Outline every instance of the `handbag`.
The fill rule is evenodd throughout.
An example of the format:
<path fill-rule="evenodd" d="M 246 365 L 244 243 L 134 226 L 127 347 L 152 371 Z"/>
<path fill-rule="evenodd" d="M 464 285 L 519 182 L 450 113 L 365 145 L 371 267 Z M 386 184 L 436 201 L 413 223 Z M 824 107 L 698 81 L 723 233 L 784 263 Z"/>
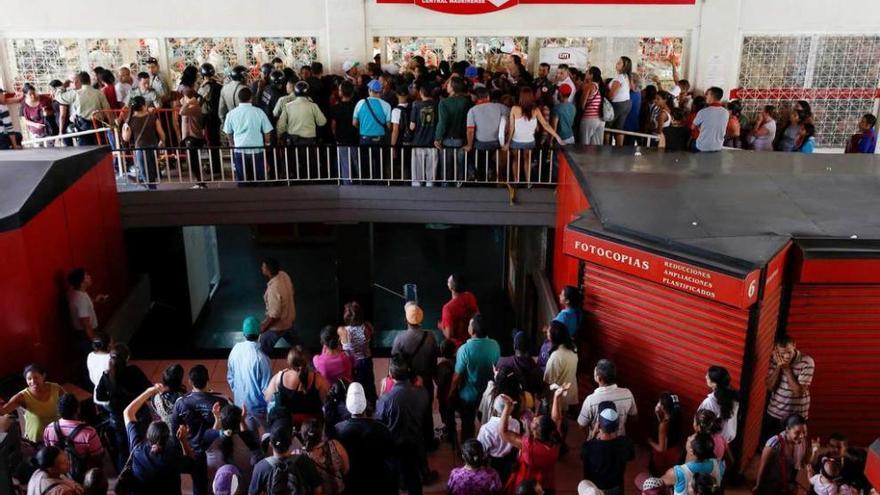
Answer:
<path fill-rule="evenodd" d="M 114 491 L 116 495 L 129 495 L 133 493 L 137 482 L 133 473 L 133 455 L 134 451 L 132 450 L 118 476 Z"/>
<path fill-rule="evenodd" d="M 615 112 L 612 103 L 608 99 L 603 97 L 602 100 L 602 120 L 605 122 L 610 122 L 614 120 L 615 116 Z"/>

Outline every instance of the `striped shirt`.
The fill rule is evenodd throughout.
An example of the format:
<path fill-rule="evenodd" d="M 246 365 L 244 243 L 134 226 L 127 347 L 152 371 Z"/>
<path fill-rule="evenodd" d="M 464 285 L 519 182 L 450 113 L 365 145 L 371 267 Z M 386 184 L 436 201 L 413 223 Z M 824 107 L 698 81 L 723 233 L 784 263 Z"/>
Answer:
<path fill-rule="evenodd" d="M 638 414 L 637 407 L 632 394 L 630 390 L 626 388 L 620 388 L 615 384 L 596 388 L 595 391 L 586 398 L 583 404 L 577 420 L 580 427 L 588 427 L 588 439 L 592 438 L 595 425 L 598 415 L 598 407 L 600 403 L 607 401 L 614 402 L 617 412 L 620 416 L 618 434 L 622 436 L 626 435 L 625 426 L 627 417 L 634 417 Z"/>
<path fill-rule="evenodd" d="M 597 84 L 592 82 L 594 92 L 592 97 L 589 98 L 584 104 L 583 114 L 582 118 L 599 118 L 602 110 L 602 105 L 603 101 Z"/>
<path fill-rule="evenodd" d="M 104 450 L 99 437 L 95 429 L 90 426 L 85 426 L 77 435 L 73 440 L 74 447 L 78 456 L 87 457 L 98 457 L 103 455 Z M 43 443 L 48 446 L 53 446 L 57 445 L 60 439 L 58 438 L 55 427 L 56 421 L 46 427 L 43 434 Z M 82 423 L 80 421 L 60 419 L 57 422 L 63 436 L 68 437 L 76 427 Z"/>
<path fill-rule="evenodd" d="M 14 130 L 12 120 L 9 111 L 8 107 L 6 105 L 0 104 L 0 135 L 10 134 Z"/>
<path fill-rule="evenodd" d="M 815 366 L 813 359 L 799 352 L 790 365 L 792 373 L 800 385 L 805 388 L 803 394 L 797 395 L 792 390 L 786 373 L 781 373 L 777 387 L 770 396 L 767 413 L 772 417 L 782 420 L 793 414 L 798 414 L 808 419 L 810 400 L 809 387 L 813 378 Z M 776 362 L 771 362 L 770 373 L 774 373 L 777 367 Z"/>

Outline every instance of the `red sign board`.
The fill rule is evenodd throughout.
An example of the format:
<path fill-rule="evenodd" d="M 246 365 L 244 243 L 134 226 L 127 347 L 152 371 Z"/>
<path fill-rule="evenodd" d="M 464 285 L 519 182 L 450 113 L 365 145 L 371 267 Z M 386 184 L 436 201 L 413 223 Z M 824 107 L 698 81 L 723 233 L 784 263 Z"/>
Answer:
<path fill-rule="evenodd" d="M 543 5 L 558 4 L 608 4 L 665 5 L 694 5 L 696 0 L 375 0 L 380 4 L 405 4 L 416 5 L 431 10 L 445 13 L 458 14 L 485 14 L 509 8 L 518 4 L 539 4 Z"/>
<path fill-rule="evenodd" d="M 669 258 L 566 228 L 563 243 L 563 250 L 565 254 L 642 278 L 680 291 L 740 308 L 746 308 L 757 302 L 760 270 L 756 269 L 743 278 L 736 277 L 698 266 Z"/>
<path fill-rule="evenodd" d="M 766 277 L 764 283 L 764 293 L 771 292 L 780 286 L 783 282 L 784 270 L 786 263 L 788 253 L 793 243 L 788 242 L 785 246 L 767 265 Z"/>

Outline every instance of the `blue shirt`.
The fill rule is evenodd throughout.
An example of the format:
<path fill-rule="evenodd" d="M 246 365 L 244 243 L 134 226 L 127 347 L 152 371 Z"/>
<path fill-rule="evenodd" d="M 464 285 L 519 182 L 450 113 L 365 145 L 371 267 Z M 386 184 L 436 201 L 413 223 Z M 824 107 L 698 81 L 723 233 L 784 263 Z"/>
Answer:
<path fill-rule="evenodd" d="M 638 132 L 639 130 L 639 121 L 641 106 L 641 93 L 638 91 L 630 91 L 631 109 L 624 123 L 623 130 Z"/>
<path fill-rule="evenodd" d="M 565 325 L 571 337 L 575 337 L 580 326 L 581 316 L 581 312 L 571 308 L 566 308 L 559 312 L 553 321 L 557 321 Z"/>
<path fill-rule="evenodd" d="M 862 136 L 858 139 L 857 146 L 857 153 L 874 153 L 876 148 L 877 136 L 876 132 L 874 128 L 867 131 L 863 132 Z"/>
<path fill-rule="evenodd" d="M 353 116 L 353 120 L 358 122 L 359 131 L 361 136 L 373 137 L 384 136 L 387 130 L 387 126 L 391 119 L 391 105 L 381 99 L 372 97 L 358 101 L 355 107 Z M 368 104 L 370 108 L 366 108 Z"/>
<path fill-rule="evenodd" d="M 270 360 L 260 349 L 258 342 L 245 341 L 235 344 L 229 355 L 227 369 L 227 381 L 233 394 L 234 403 L 241 408 L 245 404 L 249 413 L 256 413 L 261 414 L 267 412 L 267 404 L 263 392 L 267 387 L 272 375 L 272 370 Z"/>
<path fill-rule="evenodd" d="M 562 103 L 559 103 L 554 106 L 552 112 L 553 116 L 559 118 L 558 123 L 557 132 L 562 139 L 566 140 L 573 137 L 573 130 L 572 128 L 576 111 L 575 105 L 570 102 L 566 102 Z"/>
<path fill-rule="evenodd" d="M 685 464 L 692 474 L 703 473 L 712 475 L 715 461 L 719 463 L 719 473 L 723 478 L 724 472 L 724 463 L 714 459 L 703 461 L 692 461 Z M 675 477 L 675 483 L 674 487 L 675 493 L 685 493 L 687 489 L 687 481 L 683 471 L 681 465 L 676 465 L 673 469 Z M 722 480 L 716 480 L 720 482 Z"/>
<path fill-rule="evenodd" d="M 463 381 L 459 391 L 459 396 L 462 401 L 469 403 L 476 403 L 482 395 L 488 383 L 493 377 L 493 367 L 501 357 L 499 344 L 493 339 L 486 337 L 480 338 L 472 337 L 459 348 L 456 358 L 455 373 L 463 376 Z"/>
<path fill-rule="evenodd" d="M 813 137 L 809 137 L 806 141 L 802 143 L 798 151 L 802 153 L 806 153 L 810 154 L 814 152 L 815 140 Z"/>
<path fill-rule="evenodd" d="M 254 106 L 250 103 L 240 103 L 237 107 L 228 113 L 224 122 L 223 131 L 227 135 L 232 136 L 236 147 L 253 148 L 235 151 L 253 154 L 263 152 L 264 140 L 264 135 L 272 131 L 273 127 L 264 111 Z"/>

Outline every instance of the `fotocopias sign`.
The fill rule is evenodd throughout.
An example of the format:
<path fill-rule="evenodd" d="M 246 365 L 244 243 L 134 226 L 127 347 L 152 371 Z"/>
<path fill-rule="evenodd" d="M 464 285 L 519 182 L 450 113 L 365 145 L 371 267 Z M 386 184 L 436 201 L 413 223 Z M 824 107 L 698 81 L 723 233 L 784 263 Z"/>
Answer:
<path fill-rule="evenodd" d="M 375 0 L 380 4 L 405 4 L 416 5 L 434 11 L 453 14 L 482 14 L 494 12 L 512 7 L 519 4 L 525 5 L 532 4 L 550 5 L 555 4 L 609 4 L 632 5 L 694 5 L 696 0 Z"/>

